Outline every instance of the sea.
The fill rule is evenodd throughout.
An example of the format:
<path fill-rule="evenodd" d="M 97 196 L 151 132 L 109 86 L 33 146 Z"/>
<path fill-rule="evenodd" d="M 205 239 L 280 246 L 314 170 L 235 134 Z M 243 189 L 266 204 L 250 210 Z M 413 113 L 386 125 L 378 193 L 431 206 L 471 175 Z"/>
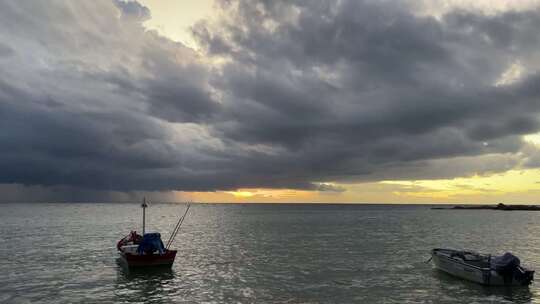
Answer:
<path fill-rule="evenodd" d="M 485 287 L 458 279 L 435 270 L 429 261 L 431 249 L 437 247 L 467 249 L 497 255 L 509 251 L 518 256 L 525 266 L 540 270 L 540 212 L 480 210 L 432 210 L 429 205 L 341 205 L 319 204 L 193 204 L 172 246 L 179 252 L 171 270 L 150 271 L 130 271 L 118 263 L 116 242 L 132 230 L 141 230 L 142 210 L 137 202 L 131 203 L 72 203 L 0 204 L 0 303 L 540 303 L 540 283 L 534 283 L 529 287 Z M 177 221 L 186 208 L 186 204 L 156 203 L 150 205 L 146 212 L 147 231 L 159 231 L 165 240 L 169 237 Z"/>

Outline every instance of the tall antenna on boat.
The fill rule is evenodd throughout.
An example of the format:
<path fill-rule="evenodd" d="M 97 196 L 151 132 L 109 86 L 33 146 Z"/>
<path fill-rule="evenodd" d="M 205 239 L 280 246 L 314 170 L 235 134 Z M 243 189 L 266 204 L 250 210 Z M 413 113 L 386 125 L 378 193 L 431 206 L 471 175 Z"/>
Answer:
<path fill-rule="evenodd" d="M 143 201 L 143 202 L 141 206 L 143 209 L 143 219 L 142 234 L 144 237 L 145 231 L 145 210 L 148 206 L 146 202 L 146 198 L 144 196 Z"/>

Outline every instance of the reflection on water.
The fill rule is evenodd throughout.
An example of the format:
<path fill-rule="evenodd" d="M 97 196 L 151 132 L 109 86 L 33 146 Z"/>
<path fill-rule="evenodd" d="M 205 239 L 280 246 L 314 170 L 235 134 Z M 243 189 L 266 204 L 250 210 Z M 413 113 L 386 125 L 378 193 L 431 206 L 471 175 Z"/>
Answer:
<path fill-rule="evenodd" d="M 166 303 L 170 301 L 162 297 L 162 294 L 166 293 L 174 283 L 175 276 L 173 270 L 167 267 L 132 269 L 119 265 L 117 267 L 117 278 L 115 286 L 115 302 L 137 302 L 144 299 L 146 302 L 159 303 Z"/>
<path fill-rule="evenodd" d="M 3 274 L 0 286 L 0 302 L 5 303 L 130 303 L 134 302 L 157 303 L 183 302 L 188 303 L 540 303 L 538 292 L 540 286 L 534 283 L 528 288 L 490 288 L 463 281 L 433 270 L 433 266 L 424 262 L 429 258 L 431 249 L 437 247 L 460 248 L 495 254 L 511 251 L 529 268 L 540 268 L 540 212 L 454 211 L 437 211 L 425 206 L 231 205 L 194 205 L 173 246 L 179 251 L 172 269 L 129 270 L 117 264 L 116 241 L 141 224 L 138 204 L 0 204 L 0 268 Z M 185 209 L 184 205 L 154 204 L 147 211 L 147 230 L 159 231 L 166 239 Z"/>
<path fill-rule="evenodd" d="M 528 286 L 484 286 L 473 282 L 465 281 L 450 275 L 444 272 L 433 269 L 433 275 L 434 279 L 438 280 L 440 290 L 444 293 L 446 297 L 457 297 L 467 299 L 500 299 L 512 302 L 513 303 L 531 303 L 533 295 Z"/>

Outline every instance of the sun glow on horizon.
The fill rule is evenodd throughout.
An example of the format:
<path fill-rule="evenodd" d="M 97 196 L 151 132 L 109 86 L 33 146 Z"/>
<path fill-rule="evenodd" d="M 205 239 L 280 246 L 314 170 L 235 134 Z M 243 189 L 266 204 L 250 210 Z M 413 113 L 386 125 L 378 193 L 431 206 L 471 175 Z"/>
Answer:
<path fill-rule="evenodd" d="M 476 202 L 480 197 L 493 200 L 502 199 L 506 197 L 514 197 L 518 194 L 533 196 L 540 195 L 540 170 L 536 169 L 527 169 L 525 170 L 512 170 L 502 173 L 483 176 L 476 175 L 474 176 L 450 179 L 432 180 L 394 181 L 383 181 L 384 184 L 395 185 L 403 187 L 402 191 L 398 190 L 394 193 L 399 196 L 406 197 L 430 198 L 436 200 L 445 200 L 452 201 L 470 199 Z"/>
<path fill-rule="evenodd" d="M 225 193 L 231 194 L 236 197 L 245 198 L 252 197 L 257 194 L 256 193 L 248 191 L 226 191 Z"/>

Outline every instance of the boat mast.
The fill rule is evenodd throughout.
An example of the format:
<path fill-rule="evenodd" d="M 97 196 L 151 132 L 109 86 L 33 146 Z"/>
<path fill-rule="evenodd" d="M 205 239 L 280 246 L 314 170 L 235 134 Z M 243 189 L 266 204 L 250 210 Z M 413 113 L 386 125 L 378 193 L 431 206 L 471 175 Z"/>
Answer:
<path fill-rule="evenodd" d="M 148 206 L 146 202 L 146 198 L 144 196 L 143 201 L 143 202 L 141 206 L 143 209 L 143 219 L 142 234 L 144 237 L 145 231 L 145 210 Z"/>

